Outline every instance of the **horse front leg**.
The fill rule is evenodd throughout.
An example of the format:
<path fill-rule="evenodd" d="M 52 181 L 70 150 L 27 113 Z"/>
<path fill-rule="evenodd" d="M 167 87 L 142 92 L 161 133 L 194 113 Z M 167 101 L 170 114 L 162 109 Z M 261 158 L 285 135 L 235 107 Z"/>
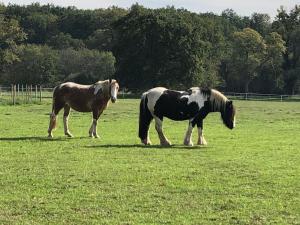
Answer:
<path fill-rule="evenodd" d="M 193 146 L 192 138 L 192 134 L 195 123 L 194 126 L 191 119 L 189 122 L 188 128 L 184 139 L 184 145 L 191 146 Z"/>
<path fill-rule="evenodd" d="M 198 134 L 198 140 L 197 144 L 200 145 L 207 145 L 207 143 L 203 135 L 203 120 L 199 120 L 198 124 L 197 122 Z"/>
<path fill-rule="evenodd" d="M 155 128 L 158 134 L 160 141 L 161 146 L 171 146 L 171 142 L 167 139 L 163 133 L 162 125 L 163 119 L 159 119 L 158 117 L 155 117 Z"/>
<path fill-rule="evenodd" d="M 65 105 L 64 108 L 63 122 L 64 124 L 64 131 L 65 135 L 69 137 L 73 137 L 74 136 L 70 133 L 68 125 L 68 120 L 70 112 L 70 107 L 69 105 Z"/>
<path fill-rule="evenodd" d="M 97 122 L 99 118 L 101 113 L 100 112 L 99 110 L 93 110 L 93 118 L 91 126 L 89 130 L 89 136 L 92 137 L 99 138 L 99 135 L 97 133 Z"/>

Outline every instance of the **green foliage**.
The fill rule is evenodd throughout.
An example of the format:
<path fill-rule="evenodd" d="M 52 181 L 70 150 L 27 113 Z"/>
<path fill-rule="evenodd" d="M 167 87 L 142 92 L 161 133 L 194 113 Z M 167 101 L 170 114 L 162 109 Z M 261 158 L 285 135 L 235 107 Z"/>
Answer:
<path fill-rule="evenodd" d="M 100 52 L 96 50 L 81 49 L 77 51 L 73 49 L 69 48 L 59 52 L 59 57 L 57 63 L 61 81 L 75 81 L 81 83 L 91 83 L 96 81 L 114 77 L 113 76 L 115 71 L 114 63 L 115 65 L 115 59 L 111 52 Z"/>
<path fill-rule="evenodd" d="M 69 120 L 70 128 L 75 138 L 65 138 L 63 132 L 62 112 L 59 114 L 58 125 L 53 141 L 46 138 L 51 104 L 50 100 L 45 105 L 0 106 L 1 115 L 0 120 L 1 127 L 0 170 L 2 175 L 0 185 L 0 224 L 7 224 L 187 224 L 278 224 L 285 225 L 296 224 L 300 221 L 299 194 L 299 180 L 300 164 L 299 145 L 300 139 L 298 135 L 300 124 L 294 121 L 300 121 L 299 103 L 251 101 L 235 101 L 238 110 L 237 127 L 233 130 L 229 130 L 223 125 L 219 114 L 210 114 L 204 121 L 205 137 L 209 146 L 187 148 L 182 145 L 184 133 L 188 122 L 164 121 L 165 132 L 174 145 L 170 148 L 162 148 L 158 146 L 159 141 L 154 126 L 149 130 L 154 146 L 146 147 L 141 145 L 137 136 L 138 100 L 119 100 L 116 104 L 111 104 L 101 117 L 98 126 L 100 139 L 92 139 L 88 137 L 88 131 L 91 121 L 91 115 L 72 111 Z M 198 133 L 194 132 L 194 141 Z"/>
<path fill-rule="evenodd" d="M 23 31 L 21 27 L 19 25 L 18 21 L 17 21 L 13 19 L 6 20 L 0 13 L 0 64 L 1 62 L 0 70 L 2 70 L 4 64 L 10 64 L 14 62 L 19 60 L 18 54 L 18 50 L 17 45 L 26 39 L 26 35 Z"/>
<path fill-rule="evenodd" d="M 218 29 L 213 30 L 215 24 L 207 19 L 200 17 L 196 14 L 183 10 L 178 10 L 170 8 L 154 10 L 146 9 L 138 5 L 134 5 L 131 9 L 129 14 L 120 20 L 115 24 L 116 42 L 113 51 L 117 59 L 117 74 L 119 78 L 127 87 L 134 88 L 147 88 L 158 85 L 162 85 L 170 87 L 182 87 L 205 84 L 208 80 L 206 79 L 204 74 L 209 73 L 211 68 L 214 72 L 215 63 L 214 59 L 219 57 L 216 49 L 220 46 L 221 36 Z M 215 80 L 211 79 L 212 83 Z M 216 85 L 214 83 L 209 85 Z"/>
<path fill-rule="evenodd" d="M 240 32 L 236 32 L 233 34 L 232 53 L 228 61 L 230 73 L 228 79 L 232 79 L 244 88 L 243 91 L 248 92 L 250 83 L 254 80 L 254 78 L 261 74 L 261 70 L 265 71 L 267 70 L 262 68 L 268 63 L 272 65 L 276 64 L 280 64 L 282 59 L 282 55 L 285 51 L 285 43 L 281 37 L 278 33 L 273 32 L 267 35 L 265 39 L 257 32 L 250 28 L 246 28 Z"/>
<path fill-rule="evenodd" d="M 139 92 L 154 86 L 166 86 L 171 88 L 184 89 L 191 86 L 215 87 L 227 91 L 246 91 L 292 93 L 300 93 L 300 77 L 299 73 L 300 61 L 300 23 L 299 19 L 300 12 L 298 4 L 289 13 L 281 7 L 273 23 L 267 14 L 253 13 L 250 17 L 240 16 L 231 9 L 224 10 L 220 16 L 210 13 L 198 14 L 172 7 L 157 9 L 147 9 L 137 4 L 128 9 L 113 7 L 105 9 L 84 10 L 73 7 L 61 7 L 50 4 L 44 5 L 35 3 L 25 6 L 11 4 L 7 6 L 0 4 L 0 82 L 7 84 L 13 81 L 18 77 L 26 79 L 32 75 L 16 74 L 18 70 L 9 75 L 12 70 L 14 64 L 20 66 L 20 44 L 46 45 L 51 47 L 50 52 L 57 54 L 58 60 L 54 60 L 56 64 L 52 67 L 46 66 L 49 71 L 46 79 L 41 79 L 50 86 L 69 78 L 82 82 L 89 83 L 100 77 L 117 77 L 122 87 Z M 69 55 L 69 59 L 60 58 L 65 54 Z M 23 80 L 23 83 L 31 82 L 33 79 Z M 63 60 L 68 61 L 64 68 Z M 18 72 L 26 73 L 25 68 Z M 38 60 L 39 64 L 44 64 Z"/>
<path fill-rule="evenodd" d="M 73 37 L 69 34 L 60 33 L 58 34 L 53 36 L 47 40 L 47 44 L 55 49 L 62 49 L 73 48 L 77 50 L 84 48 L 85 46 L 84 42 L 80 39 L 71 38 Z"/>
<path fill-rule="evenodd" d="M 19 49 L 19 56 L 20 60 L 10 65 L 6 66 L 4 76 L 9 83 L 32 84 L 41 84 L 46 85 L 53 84 L 57 78 L 53 75 L 57 74 L 56 67 L 56 63 L 58 55 L 57 51 L 53 50 L 47 46 L 29 45 L 23 45 L 18 47 Z"/>
<path fill-rule="evenodd" d="M 284 61 L 283 65 L 285 85 L 285 89 L 290 93 L 294 93 L 300 90 L 300 75 L 298 71 L 300 70 L 300 46 L 299 42 L 300 28 L 300 7 L 296 5 L 295 8 L 290 11 L 290 13 L 286 12 L 286 10 L 282 8 L 278 11 L 277 17 L 273 24 L 273 29 L 277 32 L 282 35 L 283 39 L 286 43 L 287 50 L 283 56 Z"/>
<path fill-rule="evenodd" d="M 23 45 L 18 47 L 19 55 L 19 61 L 18 61 L 6 66 L 2 79 L 9 84 L 11 83 L 30 84 L 41 84 L 44 86 L 53 86 L 64 81 L 74 81 L 82 83 L 90 83 L 112 77 L 114 73 L 114 69 L 115 59 L 111 52 L 100 52 L 96 50 L 81 49 L 77 50 L 70 48 L 63 50 L 55 50 L 47 46 L 35 45 Z"/>

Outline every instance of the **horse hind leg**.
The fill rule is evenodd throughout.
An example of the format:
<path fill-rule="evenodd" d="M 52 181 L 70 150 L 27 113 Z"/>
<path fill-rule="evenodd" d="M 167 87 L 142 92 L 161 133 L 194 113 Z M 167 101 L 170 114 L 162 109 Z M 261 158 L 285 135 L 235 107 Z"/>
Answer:
<path fill-rule="evenodd" d="M 48 137 L 51 138 L 53 137 L 53 135 L 52 131 L 56 128 L 57 124 L 57 116 L 59 112 L 63 107 L 63 104 L 61 104 L 58 102 L 54 100 L 53 102 L 52 111 L 50 115 L 50 119 L 48 131 Z"/>
<path fill-rule="evenodd" d="M 57 122 L 57 116 L 53 111 L 50 115 L 50 119 L 48 131 L 48 137 L 50 138 L 54 137 L 53 136 L 52 130 L 55 129 Z"/>
<path fill-rule="evenodd" d="M 69 105 L 65 105 L 64 108 L 63 122 L 64 124 L 64 131 L 65 135 L 69 137 L 73 137 L 74 136 L 70 133 L 68 125 L 68 121 L 70 112 L 70 107 Z"/>
<path fill-rule="evenodd" d="M 167 139 L 163 133 L 162 124 L 163 121 L 157 117 L 155 117 L 155 128 L 158 134 L 160 141 L 161 146 L 171 146 L 171 142 Z"/>
<path fill-rule="evenodd" d="M 144 145 L 150 145 L 152 144 L 150 140 L 149 133 L 149 131 L 150 125 L 153 119 L 153 117 L 148 108 L 147 103 L 147 97 L 145 96 L 143 96 L 140 103 L 139 122 L 139 128 L 138 135 L 141 141 Z"/>
<path fill-rule="evenodd" d="M 202 120 L 197 123 L 198 133 L 198 140 L 197 144 L 200 145 L 207 145 L 207 143 L 204 137 L 203 132 L 203 120 Z"/>

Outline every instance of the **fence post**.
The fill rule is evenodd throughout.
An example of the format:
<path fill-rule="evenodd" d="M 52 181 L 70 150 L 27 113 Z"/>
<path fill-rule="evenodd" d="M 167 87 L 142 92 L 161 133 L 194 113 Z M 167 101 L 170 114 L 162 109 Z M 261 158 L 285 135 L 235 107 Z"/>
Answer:
<path fill-rule="evenodd" d="M 30 91 L 31 103 L 33 100 L 33 95 L 32 97 L 33 89 L 32 83 L 30 86 Z"/>
<path fill-rule="evenodd" d="M 27 104 L 28 100 L 28 84 L 26 84 L 25 87 L 25 101 Z"/>
<path fill-rule="evenodd" d="M 19 93 L 20 87 L 19 89 L 19 84 L 17 84 L 17 97 L 19 100 Z"/>
<path fill-rule="evenodd" d="M 12 104 L 15 105 L 15 88 L 16 88 L 14 84 L 12 84 L 11 87 L 11 92 L 12 100 Z"/>
<path fill-rule="evenodd" d="M 42 102 L 42 86 L 40 84 L 40 102 Z"/>
<path fill-rule="evenodd" d="M 22 95 L 21 93 L 22 97 L 22 101 L 24 101 L 24 92 L 23 83 L 21 86 L 21 91 Z"/>
<path fill-rule="evenodd" d="M 37 85 L 35 85 L 35 101 L 37 101 Z"/>
<path fill-rule="evenodd" d="M 245 100 L 248 100 L 248 93 L 245 93 Z"/>

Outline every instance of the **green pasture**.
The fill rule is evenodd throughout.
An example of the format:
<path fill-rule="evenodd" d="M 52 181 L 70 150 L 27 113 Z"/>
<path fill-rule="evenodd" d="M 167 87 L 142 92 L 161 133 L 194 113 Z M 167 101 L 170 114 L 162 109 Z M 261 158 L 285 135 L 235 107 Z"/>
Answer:
<path fill-rule="evenodd" d="M 51 107 L 51 103 L 18 105 L 14 106 L 4 105 L 0 107 L 0 224 L 227 224 L 300 224 L 300 102 L 235 101 L 238 110 L 237 127 L 233 130 L 229 130 L 222 124 L 219 113 L 211 114 L 204 120 L 205 137 L 208 143 L 206 147 L 186 147 L 181 144 L 187 127 L 187 122 L 175 122 L 165 119 L 164 128 L 166 135 L 173 144 L 171 148 L 161 148 L 153 125 L 150 133 L 153 146 L 145 147 L 141 145 L 137 137 L 138 117 L 138 100 L 122 100 L 115 104 L 111 104 L 100 119 L 98 127 L 100 139 L 90 139 L 88 135 L 92 115 L 72 112 L 70 118 L 70 129 L 75 138 L 67 138 L 63 136 L 62 112 L 59 117 L 58 126 L 52 140 L 47 138 L 49 114 Z M 194 144 L 198 133 L 194 130 Z"/>

